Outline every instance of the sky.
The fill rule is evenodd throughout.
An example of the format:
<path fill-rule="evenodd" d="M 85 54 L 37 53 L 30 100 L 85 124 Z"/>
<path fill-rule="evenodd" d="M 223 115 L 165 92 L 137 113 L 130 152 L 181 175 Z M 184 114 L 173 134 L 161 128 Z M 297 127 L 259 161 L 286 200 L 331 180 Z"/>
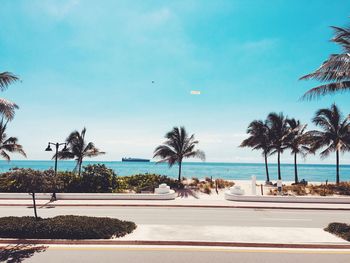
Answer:
<path fill-rule="evenodd" d="M 18 137 L 30 160 L 48 160 L 52 156 L 44 150 L 48 142 L 63 142 L 71 131 L 87 128 L 86 138 L 107 154 L 94 160 L 119 160 L 123 157 L 140 157 L 151 158 L 154 148 L 164 141 L 164 134 L 175 126 L 182 125 L 199 140 L 199 148 L 206 152 L 207 161 L 218 162 L 262 162 L 261 153 L 237 147 L 245 137 L 248 124 L 255 119 L 265 119 L 269 112 L 280 112 L 309 124 L 307 128 L 314 129 L 310 121 L 317 109 L 328 107 L 335 101 L 345 115 L 350 113 L 350 93 L 328 96 L 312 102 L 299 100 L 303 93 L 319 83 L 312 81 L 298 81 L 299 77 L 316 69 L 330 54 L 340 52 L 340 48 L 329 40 L 332 36 L 331 25 L 344 26 L 349 24 L 350 2 L 341 0 L 328 1 L 234 0 L 121 1 L 113 0 L 94 1 L 86 0 L 30 0 L 1 0 L 0 19 L 0 71 L 9 71 L 18 75 L 22 81 L 10 86 L 0 96 L 15 102 L 20 106 L 15 118 L 9 125 L 8 135 Z M 323 161 L 316 155 L 307 157 L 305 163 L 334 163 L 333 155 Z M 287 152 L 282 155 L 282 163 L 292 162 L 292 156 Z M 342 163 L 350 163 L 350 154 L 346 153 L 341 159 Z M 201 91 L 201 95 L 191 95 L 192 89 Z M 276 158 L 272 156 L 270 160 L 274 163 Z M 12 159 L 22 159 L 19 155 Z"/>

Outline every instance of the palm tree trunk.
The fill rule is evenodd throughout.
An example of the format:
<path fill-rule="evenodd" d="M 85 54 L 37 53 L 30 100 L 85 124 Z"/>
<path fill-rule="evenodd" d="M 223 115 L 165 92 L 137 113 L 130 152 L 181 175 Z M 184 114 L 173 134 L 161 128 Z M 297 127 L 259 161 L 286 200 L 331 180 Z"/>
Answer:
<path fill-rule="evenodd" d="M 278 180 L 281 180 L 281 176 L 280 163 L 280 151 L 278 151 Z"/>
<path fill-rule="evenodd" d="M 178 181 L 181 182 L 181 175 L 182 165 L 182 161 L 179 161 L 179 170 L 178 177 Z"/>
<path fill-rule="evenodd" d="M 339 150 L 337 150 L 336 153 L 336 184 L 339 184 L 340 180 L 339 169 Z"/>
<path fill-rule="evenodd" d="M 267 153 L 264 153 L 265 161 L 266 176 L 266 182 L 270 182 L 269 173 L 267 159 Z"/>
<path fill-rule="evenodd" d="M 295 177 L 295 184 L 298 184 L 298 177 L 297 162 L 297 153 L 294 153 L 294 163 Z"/>
<path fill-rule="evenodd" d="M 81 170 L 82 164 L 82 160 L 79 160 L 78 167 L 78 172 L 79 178 L 81 175 Z"/>
<path fill-rule="evenodd" d="M 35 196 L 35 192 L 32 192 L 33 207 L 34 210 L 35 220 L 37 220 L 37 214 L 36 205 Z"/>

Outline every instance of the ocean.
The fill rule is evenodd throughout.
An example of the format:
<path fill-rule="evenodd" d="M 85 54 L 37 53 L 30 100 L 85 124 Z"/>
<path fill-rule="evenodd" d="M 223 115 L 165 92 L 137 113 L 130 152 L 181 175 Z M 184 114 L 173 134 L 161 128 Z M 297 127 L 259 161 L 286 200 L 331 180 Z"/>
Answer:
<path fill-rule="evenodd" d="M 232 163 L 192 162 L 183 162 L 182 176 L 189 178 L 195 177 L 202 178 L 209 177 L 233 180 L 249 180 L 253 174 L 260 180 L 265 180 L 265 167 L 263 163 Z M 157 164 L 153 162 L 147 163 L 138 163 L 114 161 L 85 161 L 83 165 L 101 163 L 114 170 L 117 174 L 122 176 L 127 175 L 131 175 L 141 173 L 153 173 L 165 175 L 176 178 L 178 174 L 178 167 L 176 166 L 169 168 L 167 164 Z M 299 180 L 304 179 L 308 181 L 323 182 L 327 180 L 330 182 L 335 182 L 335 165 L 307 164 L 299 164 L 298 167 Z M 0 172 L 4 172 L 16 167 L 21 168 L 29 168 L 41 170 L 49 169 L 54 167 L 54 161 L 31 161 L 27 160 L 15 161 L 10 162 L 0 161 Z M 281 164 L 282 179 L 285 181 L 294 181 L 294 168 L 293 164 Z M 340 177 L 342 181 L 350 181 L 350 165 L 341 165 L 340 170 Z M 64 171 L 73 169 L 75 165 L 75 161 L 58 161 L 58 170 Z M 277 180 L 277 164 L 270 164 L 269 167 L 271 180 Z"/>

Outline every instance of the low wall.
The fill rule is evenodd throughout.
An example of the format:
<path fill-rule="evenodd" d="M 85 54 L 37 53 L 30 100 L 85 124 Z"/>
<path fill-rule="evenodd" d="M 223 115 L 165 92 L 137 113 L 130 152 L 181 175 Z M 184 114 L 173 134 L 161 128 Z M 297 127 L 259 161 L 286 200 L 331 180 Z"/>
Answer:
<path fill-rule="evenodd" d="M 172 200 L 176 198 L 176 194 L 174 190 L 170 190 L 170 192 L 165 194 L 158 194 L 148 193 L 142 194 L 114 193 L 56 193 L 57 200 Z M 0 199 L 32 199 L 31 195 L 27 193 L 0 193 Z M 51 200 L 51 193 L 36 193 L 36 200 Z"/>
<path fill-rule="evenodd" d="M 348 197 L 334 197 L 312 196 L 267 196 L 269 195 L 264 196 L 242 195 L 236 195 L 232 194 L 228 191 L 226 192 L 225 193 L 225 198 L 226 200 L 246 202 L 269 202 L 292 203 L 327 203 L 350 204 L 350 196 Z"/>

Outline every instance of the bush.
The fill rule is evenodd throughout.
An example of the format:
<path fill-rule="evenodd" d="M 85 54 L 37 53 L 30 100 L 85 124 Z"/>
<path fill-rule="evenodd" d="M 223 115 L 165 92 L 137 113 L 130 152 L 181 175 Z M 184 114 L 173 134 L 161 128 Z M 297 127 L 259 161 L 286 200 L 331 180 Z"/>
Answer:
<path fill-rule="evenodd" d="M 112 169 L 108 168 L 103 164 L 96 164 L 94 165 L 90 165 L 83 167 L 81 182 L 81 189 L 83 192 L 98 193 L 112 193 L 117 186 L 117 176 Z"/>
<path fill-rule="evenodd" d="M 218 178 L 220 179 L 216 179 L 215 181 L 218 188 L 218 189 L 222 189 L 230 187 L 234 185 L 234 182 L 229 181 L 222 179 Z"/>
<path fill-rule="evenodd" d="M 332 222 L 334 223 L 330 223 L 324 230 L 331 233 L 336 235 L 348 241 L 350 241 L 350 225 L 344 223 Z"/>
<path fill-rule="evenodd" d="M 51 192 L 53 188 L 54 184 L 54 172 L 52 169 L 44 171 L 35 170 L 31 169 L 19 168 L 14 168 L 7 172 L 1 174 L 0 179 L 0 191 L 3 192 Z"/>
<path fill-rule="evenodd" d="M 172 188 L 180 188 L 182 184 L 177 182 L 176 180 L 165 176 L 154 174 L 140 174 L 136 175 L 120 177 L 119 176 L 118 180 L 122 180 L 124 185 L 129 189 L 120 189 L 119 187 L 118 191 L 122 191 L 129 190 L 139 193 L 142 191 L 152 191 L 161 184 L 165 183 L 171 187 Z M 118 185 L 122 185 L 121 183 Z"/>
<path fill-rule="evenodd" d="M 202 188 L 200 188 L 203 193 L 210 195 L 211 193 L 211 188 L 210 184 L 204 184 Z"/>
<path fill-rule="evenodd" d="M 67 215 L 65 216 L 59 216 L 45 219 L 39 218 L 36 221 L 34 217 L 4 217 L 0 218 L 0 237 L 5 238 L 26 238 L 49 239 L 108 239 L 114 237 L 121 237 L 132 232 L 136 227 L 135 223 L 127 221 L 123 221 L 116 219 L 104 217 L 92 217 Z"/>
<path fill-rule="evenodd" d="M 89 165 L 84 167 L 81 176 L 69 171 L 62 172 L 58 172 L 56 178 L 53 170 L 42 171 L 30 169 L 13 169 L 8 172 L 0 174 L 0 192 L 40 192 L 75 193 L 103 193 L 124 192 L 133 191 L 138 193 L 142 191 L 152 191 L 162 183 L 165 183 L 172 188 L 179 189 L 183 188 L 183 184 L 173 179 L 166 176 L 154 174 L 140 174 L 129 176 L 117 176 L 113 170 L 108 168 L 102 164 Z"/>

